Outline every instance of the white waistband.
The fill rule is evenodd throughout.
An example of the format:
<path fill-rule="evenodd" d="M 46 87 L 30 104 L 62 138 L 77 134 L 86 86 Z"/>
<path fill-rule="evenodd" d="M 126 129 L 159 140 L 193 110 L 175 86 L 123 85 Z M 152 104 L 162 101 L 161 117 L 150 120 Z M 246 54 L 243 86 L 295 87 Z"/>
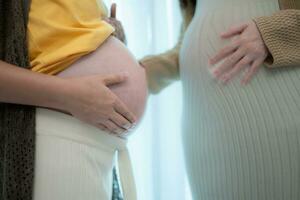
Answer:
<path fill-rule="evenodd" d="M 129 153 L 127 147 L 127 140 L 111 135 L 101 130 L 96 127 L 89 125 L 69 115 L 56 111 L 43 108 L 36 108 L 36 131 L 37 135 L 44 135 L 55 136 L 77 141 L 78 142 L 100 147 L 110 151 L 118 151 L 118 162 L 123 193 L 124 200 L 135 200 L 137 199 L 134 179 L 132 169 Z"/>
<path fill-rule="evenodd" d="M 105 147 L 112 150 L 121 150 L 126 149 L 127 140 L 117 137 L 99 129 L 99 128 L 90 125 L 79 120 L 72 116 L 59 112 L 52 110 L 41 108 L 36 108 L 36 131 L 38 135 L 55 135 L 55 136 L 69 139 L 77 141 L 81 143 L 86 143 L 90 145 L 97 146 Z"/>

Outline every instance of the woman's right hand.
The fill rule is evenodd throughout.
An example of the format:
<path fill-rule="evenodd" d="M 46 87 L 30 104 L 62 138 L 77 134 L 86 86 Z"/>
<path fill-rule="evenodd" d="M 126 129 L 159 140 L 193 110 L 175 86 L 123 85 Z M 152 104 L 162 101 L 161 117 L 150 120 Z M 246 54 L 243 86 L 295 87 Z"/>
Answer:
<path fill-rule="evenodd" d="M 127 78 L 126 74 L 121 75 L 96 75 L 81 77 L 72 77 L 64 78 L 66 88 L 66 92 L 62 99 L 63 105 L 61 106 L 75 117 L 84 122 L 88 123 L 101 129 L 118 135 L 126 132 L 134 126 L 136 122 L 136 118 L 111 90 L 107 87 L 111 85 L 123 83 Z"/>
<path fill-rule="evenodd" d="M 113 133 L 122 134 L 135 125 L 136 118 L 107 86 L 115 84 L 119 84 L 125 82 L 127 78 L 127 74 L 119 75 L 98 75 L 79 77 L 70 77 L 52 76 L 34 72 L 30 70 L 14 66 L 4 62 L 0 61 L 0 102 L 35 106 L 39 107 L 43 107 L 70 113 L 75 117 L 90 124 Z"/>

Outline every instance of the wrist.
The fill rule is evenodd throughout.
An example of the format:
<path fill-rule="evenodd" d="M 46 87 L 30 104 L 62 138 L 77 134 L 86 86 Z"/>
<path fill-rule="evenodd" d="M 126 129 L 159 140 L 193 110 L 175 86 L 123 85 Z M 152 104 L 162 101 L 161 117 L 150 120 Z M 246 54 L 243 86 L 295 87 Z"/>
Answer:
<path fill-rule="evenodd" d="M 65 79 L 57 77 L 54 77 L 54 79 L 49 88 L 48 94 L 47 95 L 48 97 L 46 103 L 47 101 L 47 107 L 57 109 L 66 110 L 67 104 L 69 101 L 71 94 L 71 88 L 69 82 Z"/>

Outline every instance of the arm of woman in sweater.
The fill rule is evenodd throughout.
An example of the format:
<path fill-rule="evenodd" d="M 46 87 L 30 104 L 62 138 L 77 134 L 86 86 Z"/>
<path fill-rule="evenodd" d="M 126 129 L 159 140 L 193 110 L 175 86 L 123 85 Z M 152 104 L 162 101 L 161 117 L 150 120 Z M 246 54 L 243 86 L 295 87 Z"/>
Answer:
<path fill-rule="evenodd" d="M 225 83 L 232 79 L 237 74 L 246 68 L 248 69 L 242 81 L 243 84 L 248 83 L 262 65 L 264 62 L 268 68 L 277 67 L 300 66 L 300 10 L 292 9 L 288 9 L 277 12 L 270 16 L 259 17 L 249 22 L 231 28 L 220 36 L 224 39 L 234 38 L 232 42 L 218 52 L 215 56 L 211 58 L 210 62 L 213 66 L 221 61 L 225 61 L 213 71 L 213 75 Z"/>
<path fill-rule="evenodd" d="M 181 39 L 180 39 L 174 48 L 166 52 L 159 55 L 148 56 L 144 58 L 140 61 L 141 64 L 145 69 L 147 77 L 149 92 L 153 94 L 157 94 L 158 93 L 163 89 L 178 79 L 179 75 L 179 61 L 178 57 L 179 51 L 181 44 Z M 183 30 L 182 33 L 180 34 L 183 34 Z"/>
<path fill-rule="evenodd" d="M 268 67 L 272 68 L 277 67 L 296 66 L 300 67 L 300 10 L 292 9 L 288 10 L 284 10 L 276 13 L 271 16 L 261 17 L 255 19 L 256 24 L 262 36 L 263 40 L 269 51 L 269 55 L 265 61 Z"/>
<path fill-rule="evenodd" d="M 100 75 L 74 78 L 62 78 L 43 74 L 30 71 L 30 70 L 17 67 L 0 61 L 0 102 L 17 104 L 30 105 L 41 107 L 53 108 L 54 109 L 65 110 L 72 114 L 75 113 L 77 118 L 94 126 L 101 128 L 105 125 L 105 121 L 113 115 L 117 112 L 121 114 L 133 123 L 135 122 L 135 117 L 126 107 L 110 90 L 107 86 L 124 82 L 126 79 L 126 75 L 108 75 L 104 76 Z"/>
<path fill-rule="evenodd" d="M 181 31 L 180 35 L 179 40 L 174 48 L 166 52 L 159 55 L 149 56 L 145 57 L 140 61 L 141 65 L 145 68 L 148 81 L 148 86 L 150 93 L 154 94 L 158 93 L 163 89 L 175 81 L 179 79 L 179 53 L 181 46 L 182 40 L 185 33 L 186 29 L 190 23 L 194 14 L 194 10 L 195 8 L 190 5 L 183 9 L 182 10 L 183 22 L 181 27 Z"/>

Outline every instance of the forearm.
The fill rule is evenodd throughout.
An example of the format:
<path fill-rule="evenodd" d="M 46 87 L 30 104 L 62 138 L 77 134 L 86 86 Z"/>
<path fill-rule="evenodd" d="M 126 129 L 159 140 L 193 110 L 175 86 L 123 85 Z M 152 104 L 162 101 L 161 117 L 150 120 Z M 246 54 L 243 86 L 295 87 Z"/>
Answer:
<path fill-rule="evenodd" d="M 186 26 L 182 25 L 179 39 L 176 45 L 173 49 L 169 50 L 166 52 L 158 55 L 154 55 L 148 56 L 142 59 L 140 62 L 144 68 L 145 68 L 148 82 L 148 87 L 150 92 L 154 94 L 156 94 L 172 83 L 179 78 L 179 50 L 180 50 L 183 37 L 185 31 L 185 27 Z"/>
<path fill-rule="evenodd" d="M 175 48 L 163 54 L 153 56 L 149 56 L 145 58 L 140 61 L 143 67 L 145 68 L 148 82 L 148 87 L 150 92 L 154 94 L 158 93 L 173 82 L 178 79 L 179 75 L 178 50 L 179 49 Z"/>
<path fill-rule="evenodd" d="M 25 69 L 10 65 L 4 62 L 0 61 L 0 102 L 5 103 L 9 103 L 29 105 L 61 109 L 62 107 L 63 101 L 62 97 L 66 89 L 61 78 L 38 73 Z"/>
<path fill-rule="evenodd" d="M 188 6 L 182 9 L 183 22 L 181 26 L 181 30 L 179 40 L 174 48 L 164 53 L 159 55 L 149 56 L 141 60 L 141 63 L 145 68 L 147 76 L 148 82 L 149 91 L 152 93 L 157 93 L 175 81 L 179 79 L 179 53 L 185 32 L 193 17 L 195 8 L 190 3 Z"/>

